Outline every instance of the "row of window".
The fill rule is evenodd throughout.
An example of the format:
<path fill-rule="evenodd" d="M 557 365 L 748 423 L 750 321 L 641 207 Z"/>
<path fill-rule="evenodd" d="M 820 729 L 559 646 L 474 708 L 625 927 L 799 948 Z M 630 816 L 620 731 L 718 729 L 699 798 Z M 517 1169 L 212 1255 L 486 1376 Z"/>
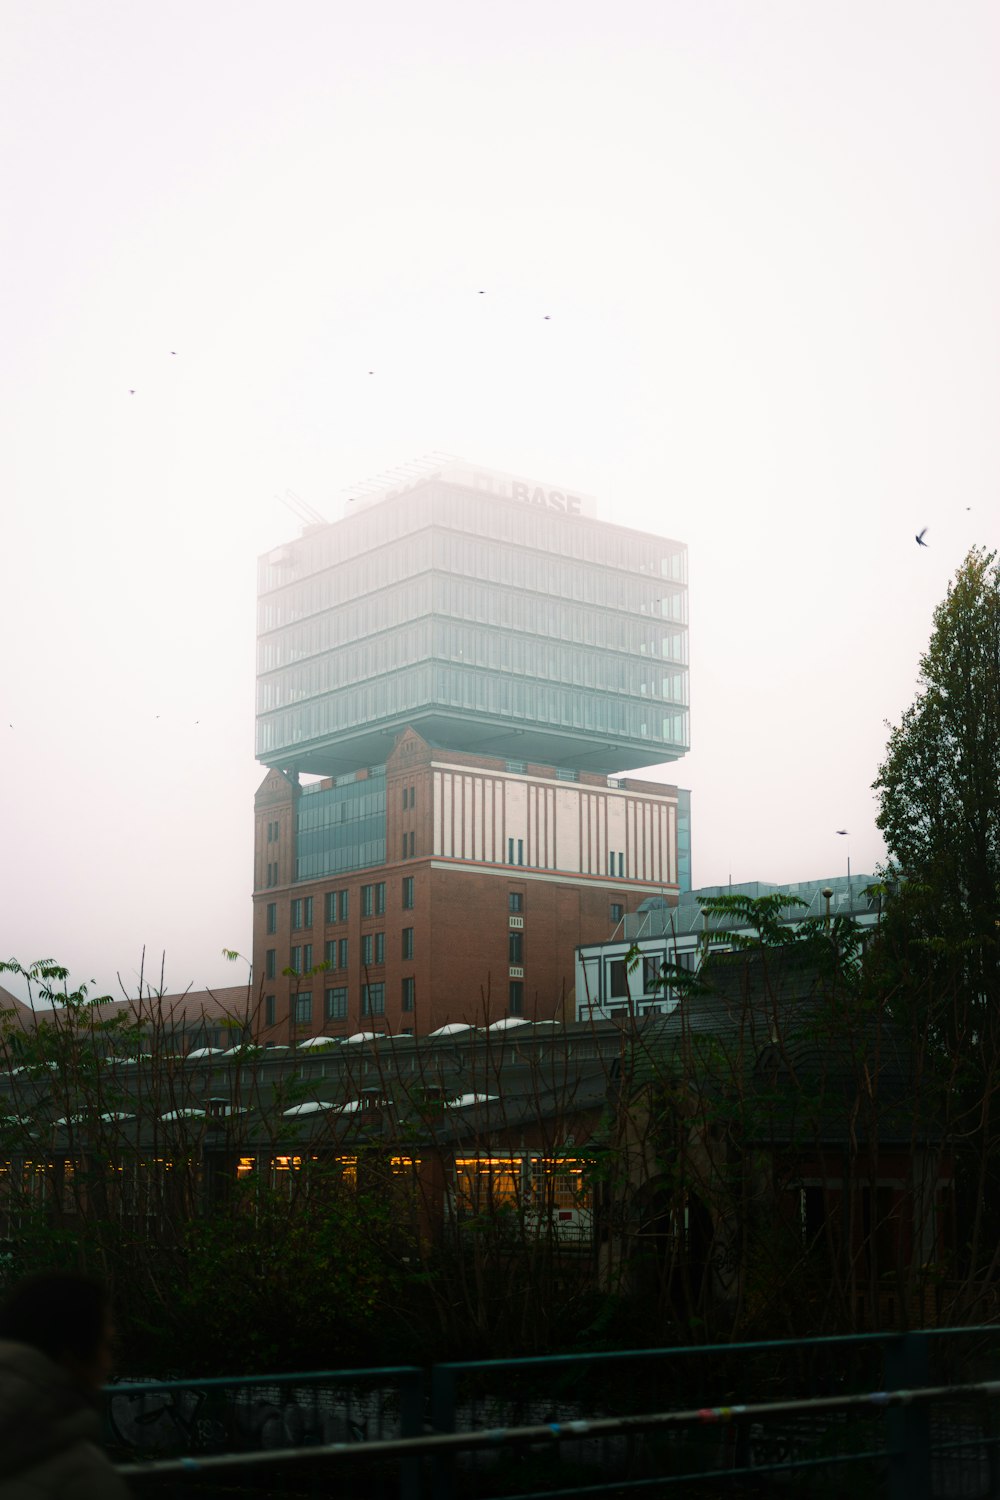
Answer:
<path fill-rule="evenodd" d="M 257 716 L 257 753 L 264 760 L 273 754 L 365 726 L 396 719 L 431 704 L 502 719 L 528 721 L 542 726 L 568 728 L 599 736 L 658 742 L 679 751 L 688 747 L 688 711 L 664 712 L 662 704 L 650 699 L 572 689 L 555 684 L 486 673 L 471 667 L 424 663 L 270 714 Z M 384 840 L 384 811 L 380 823 Z"/>
<path fill-rule="evenodd" d="M 395 502 L 387 501 L 356 513 L 350 525 L 327 528 L 261 557 L 258 572 L 258 590 L 262 593 L 408 537 L 431 526 L 445 527 L 492 542 L 528 548 L 573 559 L 684 582 L 687 576 L 687 550 L 684 544 L 594 521 L 572 521 L 539 507 L 498 502 L 491 496 L 423 482 Z"/>
<path fill-rule="evenodd" d="M 259 602 L 258 617 L 260 633 L 331 608 L 348 599 L 370 595 L 430 571 L 591 604 L 604 608 L 659 615 L 679 620 L 685 619 L 687 592 L 684 584 L 646 573 L 608 568 L 601 559 L 589 564 L 550 553 L 495 544 L 456 532 L 429 532 L 362 555 L 353 560 L 338 560 L 323 570 L 266 593 Z"/>
<path fill-rule="evenodd" d="M 452 621 L 467 625 L 474 622 L 504 633 L 575 644 L 578 649 L 591 647 L 618 659 L 639 656 L 680 664 L 687 662 L 687 630 L 648 616 L 613 613 L 571 601 L 530 594 L 518 594 L 493 586 L 448 577 L 427 575 L 400 585 L 390 593 L 342 604 L 321 614 L 285 627 L 258 640 L 258 676 L 362 642 L 373 650 L 380 634 L 397 635 L 418 621 L 434 615 L 440 625 Z"/>
<path fill-rule="evenodd" d="M 345 985 L 325 988 L 323 1000 L 323 1016 L 326 1021 L 340 1021 L 348 1019 L 349 990 Z M 360 995 L 361 1016 L 366 1017 L 385 1015 L 385 982 L 362 984 Z M 291 1016 L 296 1026 L 310 1026 L 313 1021 L 313 995 L 311 991 L 299 991 L 292 997 Z M 402 980 L 401 1005 L 404 1011 L 413 1011 L 415 991 L 413 978 Z M 277 996 L 268 994 L 265 998 L 265 1025 L 274 1026 L 277 1020 Z"/>
<path fill-rule="evenodd" d="M 364 967 L 384 965 L 385 959 L 385 931 L 363 934 L 361 940 L 361 960 Z M 326 940 L 324 964 L 330 970 L 349 968 L 349 939 L 342 938 Z M 289 968 L 297 975 L 304 975 L 313 971 L 313 943 L 292 945 L 290 949 Z M 401 933 L 401 957 L 404 961 L 413 959 L 415 950 L 414 927 L 405 927 Z M 276 977 L 277 959 L 277 950 L 272 948 L 265 951 L 265 977 L 269 979 Z"/>
<path fill-rule="evenodd" d="M 329 926 L 348 922 L 350 903 L 350 894 L 348 889 L 325 892 L 324 903 L 325 924 Z M 314 921 L 314 897 L 292 898 L 290 905 L 290 924 L 292 932 L 310 928 Z M 385 914 L 385 882 L 362 887 L 362 915 L 368 916 Z M 414 877 L 404 877 L 401 883 L 401 905 L 403 910 L 412 910 L 414 906 Z M 277 933 L 277 902 L 269 902 L 266 906 L 266 932 L 270 935 Z"/>
<path fill-rule="evenodd" d="M 360 993 L 360 1013 L 362 1017 L 384 1016 L 385 1012 L 386 986 L 383 981 L 361 984 Z M 348 986 L 331 986 L 324 989 L 323 1018 L 328 1021 L 342 1021 L 348 1018 L 349 990 Z M 296 1026 L 309 1026 L 313 1020 L 313 995 L 311 991 L 298 991 L 291 999 L 291 1013 Z M 510 980 L 508 990 L 508 1012 L 512 1015 L 523 1015 L 524 984 L 519 980 Z M 401 981 L 400 997 L 401 1011 L 411 1014 L 415 1008 L 415 978 L 407 975 Z M 265 1025 L 274 1026 L 277 1020 L 277 997 L 273 994 L 265 997 Z"/>
<path fill-rule="evenodd" d="M 428 659 L 456 662 L 479 669 L 556 682 L 582 689 L 652 697 L 683 704 L 688 702 L 687 670 L 669 670 L 664 663 L 644 653 L 631 655 L 588 647 L 574 640 L 519 635 L 502 629 L 423 618 L 410 621 L 391 633 L 383 631 L 370 640 L 346 644 L 258 678 L 257 709 L 262 714 L 392 672 Z"/>

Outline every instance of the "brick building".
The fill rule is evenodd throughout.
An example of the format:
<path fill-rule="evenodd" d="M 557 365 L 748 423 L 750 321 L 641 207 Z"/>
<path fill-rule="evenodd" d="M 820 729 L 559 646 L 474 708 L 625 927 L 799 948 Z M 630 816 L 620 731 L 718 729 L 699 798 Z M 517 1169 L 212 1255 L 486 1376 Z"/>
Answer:
<path fill-rule="evenodd" d="M 253 966 L 266 1040 L 372 1031 L 425 1033 L 445 1024 L 522 1015 L 538 1019 L 570 1014 L 574 948 L 606 937 L 623 915 L 653 893 L 672 902 L 689 883 L 689 796 L 675 787 L 610 773 L 670 761 L 687 749 L 686 548 L 680 544 L 598 520 L 594 501 L 507 476 L 453 466 L 362 502 L 337 523 L 308 527 L 300 538 L 260 559 L 257 756 L 269 769 L 256 797 Z"/>

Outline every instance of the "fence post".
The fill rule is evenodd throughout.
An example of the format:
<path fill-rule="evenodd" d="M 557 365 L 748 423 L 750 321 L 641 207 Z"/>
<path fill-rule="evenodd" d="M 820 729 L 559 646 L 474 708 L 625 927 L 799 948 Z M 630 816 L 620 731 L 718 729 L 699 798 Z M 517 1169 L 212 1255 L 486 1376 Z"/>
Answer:
<path fill-rule="evenodd" d="M 889 1477 L 888 1500 L 931 1500 L 930 1449 L 930 1402 L 920 1401 L 888 1407 L 886 1413 L 887 1446 L 889 1453 Z M 925 1333 L 909 1332 L 890 1342 L 886 1350 L 884 1387 L 886 1391 L 913 1390 L 929 1384 L 929 1344 Z"/>
<path fill-rule="evenodd" d="M 455 1399 L 456 1379 L 454 1370 L 446 1365 L 434 1365 L 431 1370 L 431 1422 L 435 1433 L 449 1433 L 455 1431 Z M 453 1500 L 454 1484 L 454 1450 L 435 1454 L 432 1463 L 432 1500 Z"/>
<path fill-rule="evenodd" d="M 400 1434 L 403 1438 L 420 1436 L 423 1429 L 423 1372 L 416 1369 L 406 1372 L 401 1381 L 400 1396 Z M 400 1459 L 399 1484 L 399 1500 L 419 1500 L 421 1485 L 421 1460 L 419 1454 L 413 1454 Z"/>

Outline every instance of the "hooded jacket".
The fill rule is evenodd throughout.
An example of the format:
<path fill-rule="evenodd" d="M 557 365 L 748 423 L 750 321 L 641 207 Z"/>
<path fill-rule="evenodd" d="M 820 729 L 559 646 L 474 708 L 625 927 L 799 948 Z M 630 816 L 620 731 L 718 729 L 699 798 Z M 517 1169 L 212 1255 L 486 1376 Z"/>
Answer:
<path fill-rule="evenodd" d="M 99 1412 L 61 1367 L 39 1351 L 19 1343 L 0 1341 L 0 1500 L 128 1500 L 129 1491 L 100 1447 L 101 1427 Z"/>

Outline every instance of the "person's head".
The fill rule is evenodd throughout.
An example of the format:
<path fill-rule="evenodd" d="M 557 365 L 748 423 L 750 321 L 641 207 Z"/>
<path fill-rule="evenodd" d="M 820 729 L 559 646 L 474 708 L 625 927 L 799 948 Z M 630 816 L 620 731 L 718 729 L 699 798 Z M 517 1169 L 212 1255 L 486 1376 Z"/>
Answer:
<path fill-rule="evenodd" d="M 0 1338 L 27 1345 L 41 1352 L 66 1369 L 79 1386 L 95 1392 L 106 1382 L 111 1372 L 113 1327 L 109 1297 L 103 1285 L 94 1278 L 70 1272 L 43 1272 L 23 1280 L 9 1291 L 0 1304 Z"/>

